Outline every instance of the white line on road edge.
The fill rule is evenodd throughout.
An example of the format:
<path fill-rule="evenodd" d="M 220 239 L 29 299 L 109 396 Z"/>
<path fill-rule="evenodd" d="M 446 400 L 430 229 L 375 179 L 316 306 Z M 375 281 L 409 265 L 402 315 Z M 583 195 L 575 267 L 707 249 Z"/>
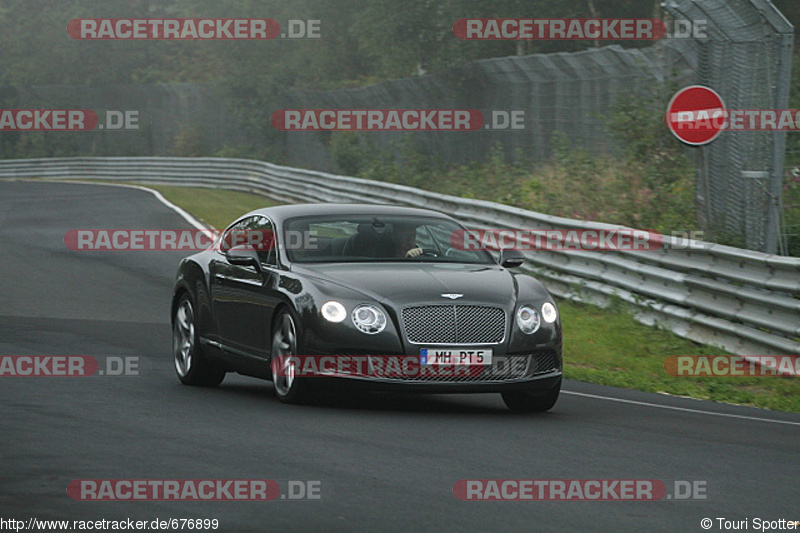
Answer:
<path fill-rule="evenodd" d="M 201 230 L 212 229 L 211 226 L 204 224 L 193 216 L 178 206 L 169 201 L 158 191 L 145 187 L 133 185 L 128 186 L 151 192 L 156 198 L 169 208 L 174 210 L 178 214 L 184 218 L 188 223 Z"/>
<path fill-rule="evenodd" d="M 612 401 L 631 404 L 679 411 L 716 416 L 733 418 L 789 425 L 800 426 L 800 422 L 796 422 L 739 415 L 715 412 L 657 404 L 596 395 L 562 390 L 561 394 L 568 394 L 590 398 Z"/>
<path fill-rule="evenodd" d="M 170 202 L 159 192 L 144 186 L 120 183 L 112 183 L 77 180 L 42 180 L 47 182 L 68 183 L 73 183 L 93 185 L 101 185 L 119 187 L 134 188 L 149 192 L 155 196 L 159 201 L 169 208 L 173 210 L 198 230 L 215 229 L 210 226 L 205 224 L 178 206 Z M 40 180 L 31 180 L 35 182 Z"/>

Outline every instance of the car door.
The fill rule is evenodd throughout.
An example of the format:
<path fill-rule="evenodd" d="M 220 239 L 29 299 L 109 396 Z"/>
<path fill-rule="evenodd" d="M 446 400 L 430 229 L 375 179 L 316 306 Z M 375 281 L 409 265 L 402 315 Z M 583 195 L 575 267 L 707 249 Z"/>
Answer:
<path fill-rule="evenodd" d="M 225 351 L 242 365 L 259 367 L 258 359 L 267 358 L 270 335 L 269 328 L 270 318 L 277 303 L 277 267 L 274 225 L 267 217 L 258 215 L 241 220 L 227 229 L 220 240 L 218 255 L 212 265 L 212 300 L 218 328 Z M 227 258 L 227 252 L 233 246 L 250 244 L 256 247 L 261 267 L 230 264 Z"/>

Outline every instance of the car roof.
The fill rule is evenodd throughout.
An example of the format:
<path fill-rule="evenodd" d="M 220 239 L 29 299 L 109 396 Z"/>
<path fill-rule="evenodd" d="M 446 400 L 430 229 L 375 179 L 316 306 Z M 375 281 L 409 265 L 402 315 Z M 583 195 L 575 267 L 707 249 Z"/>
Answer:
<path fill-rule="evenodd" d="M 243 216 L 249 216 L 257 214 L 267 216 L 275 222 L 280 223 L 288 219 L 298 217 L 320 215 L 403 215 L 408 216 L 431 217 L 453 220 L 451 217 L 440 212 L 426 209 L 390 205 L 378 204 L 332 203 L 306 203 L 304 204 L 291 204 L 262 208 L 251 212 Z"/>

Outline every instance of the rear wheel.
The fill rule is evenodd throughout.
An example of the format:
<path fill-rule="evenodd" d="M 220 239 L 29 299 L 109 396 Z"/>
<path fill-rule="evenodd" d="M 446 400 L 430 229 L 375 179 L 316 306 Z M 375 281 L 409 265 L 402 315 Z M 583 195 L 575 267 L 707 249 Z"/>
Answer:
<path fill-rule="evenodd" d="M 184 294 L 177 305 L 173 321 L 173 349 L 175 369 L 181 382 L 186 385 L 215 387 L 219 385 L 224 379 L 225 371 L 207 361 L 200 350 L 197 340 L 196 321 L 194 307 L 188 294 Z"/>
<path fill-rule="evenodd" d="M 542 412 L 550 410 L 555 404 L 558 399 L 561 387 L 561 380 L 560 377 L 556 385 L 544 394 L 536 395 L 522 391 L 511 391 L 502 393 L 503 400 L 507 407 L 513 411 L 518 412 Z"/>
<path fill-rule="evenodd" d="M 309 399 L 309 386 L 305 378 L 297 376 L 300 370 L 297 366 L 299 360 L 297 357 L 300 343 L 298 333 L 298 325 L 290 312 L 284 308 L 275 320 L 272 336 L 271 368 L 274 387 L 277 398 L 282 402 L 292 404 L 303 403 Z"/>

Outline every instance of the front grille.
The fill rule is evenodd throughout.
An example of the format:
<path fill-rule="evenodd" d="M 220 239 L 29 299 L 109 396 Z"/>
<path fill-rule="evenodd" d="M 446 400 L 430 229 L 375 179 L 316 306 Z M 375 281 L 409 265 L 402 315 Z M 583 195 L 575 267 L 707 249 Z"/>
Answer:
<path fill-rule="evenodd" d="M 504 340 L 506 328 L 506 314 L 503 309 L 498 308 L 466 305 L 436 305 L 404 308 L 402 312 L 402 321 L 408 341 L 417 344 L 497 344 Z"/>
<path fill-rule="evenodd" d="M 486 367 L 480 366 L 459 367 L 434 365 L 426 367 L 418 366 L 409 366 L 407 371 L 400 371 L 399 367 L 396 371 L 382 370 L 388 368 L 378 360 L 381 356 L 372 356 L 370 360 L 370 369 L 371 375 L 406 382 L 447 383 L 494 382 L 520 379 L 527 376 L 532 358 L 528 356 L 505 356 L 495 357 L 491 366 Z"/>

